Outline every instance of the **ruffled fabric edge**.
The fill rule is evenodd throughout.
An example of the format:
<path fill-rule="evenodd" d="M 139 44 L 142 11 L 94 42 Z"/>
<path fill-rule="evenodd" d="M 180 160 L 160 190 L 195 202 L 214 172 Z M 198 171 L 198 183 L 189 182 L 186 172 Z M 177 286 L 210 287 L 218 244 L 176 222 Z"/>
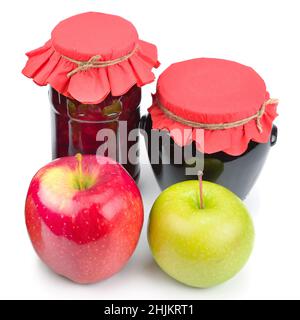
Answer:
<path fill-rule="evenodd" d="M 138 48 L 134 54 L 127 60 L 115 65 L 96 69 L 90 69 L 79 72 L 69 78 L 67 74 L 78 66 L 74 63 L 67 60 L 58 52 L 54 48 L 50 39 L 45 45 L 37 49 L 27 53 L 28 59 L 25 67 L 22 72 L 25 76 L 32 79 L 37 85 L 42 86 L 49 85 L 63 95 L 86 104 L 97 104 L 103 101 L 110 93 L 114 96 L 119 96 L 123 95 L 127 92 L 135 85 L 141 87 L 154 81 L 155 77 L 152 71 L 152 67 L 157 68 L 159 65 L 156 46 L 150 43 L 140 40 L 138 43 Z"/>
<path fill-rule="evenodd" d="M 152 122 L 152 129 L 157 130 L 164 130 L 168 132 L 176 144 L 182 147 L 191 144 L 194 140 L 198 150 L 207 154 L 222 152 L 234 156 L 239 156 L 247 151 L 249 142 L 252 141 L 260 143 L 267 143 L 270 139 L 274 119 L 278 116 L 277 111 L 278 104 L 270 104 L 266 106 L 265 112 L 261 119 L 263 131 L 259 131 L 256 120 L 253 120 L 242 126 L 234 128 L 222 130 L 207 130 L 199 129 L 184 125 L 169 118 L 164 113 L 159 107 L 156 102 L 156 96 L 153 94 L 153 104 L 148 110 L 151 116 Z M 266 95 L 266 101 L 268 101 L 270 97 L 268 93 Z M 204 131 L 202 135 L 199 130 Z"/>

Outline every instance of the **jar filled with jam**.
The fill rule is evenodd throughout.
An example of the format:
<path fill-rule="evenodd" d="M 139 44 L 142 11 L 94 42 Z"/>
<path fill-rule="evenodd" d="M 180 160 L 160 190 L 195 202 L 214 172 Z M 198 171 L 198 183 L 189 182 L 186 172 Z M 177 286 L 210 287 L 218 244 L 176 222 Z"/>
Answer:
<path fill-rule="evenodd" d="M 160 77 L 158 81 L 156 94 L 153 98 L 153 104 L 149 109 L 149 114 L 142 119 L 141 128 L 145 131 L 149 157 L 155 175 L 160 187 L 164 189 L 175 183 L 191 179 L 197 179 L 197 168 L 204 173 L 204 179 L 223 185 L 244 199 L 253 187 L 264 165 L 270 149 L 277 141 L 277 127 L 272 123 L 277 115 L 278 100 L 270 98 L 264 81 L 253 69 L 238 63 L 226 60 L 202 58 L 176 63 L 169 67 Z"/>
<path fill-rule="evenodd" d="M 152 67 L 158 67 L 157 50 L 155 46 L 139 39 L 136 29 L 129 21 L 117 16 L 93 12 L 89 12 L 71 17 L 59 23 L 52 32 L 51 39 L 42 47 L 28 53 L 28 61 L 22 73 L 32 79 L 40 86 L 49 85 L 49 93 L 51 105 L 52 125 L 53 159 L 78 154 L 95 154 L 114 157 L 118 161 L 126 168 L 133 178 L 137 180 L 139 175 L 138 148 L 138 136 L 135 142 L 128 138 L 131 131 L 138 128 L 140 119 L 141 87 L 155 80 Z M 136 156 L 133 160 L 129 155 L 129 150 L 134 147 Z M 125 129 L 121 130 L 122 124 Z"/>
<path fill-rule="evenodd" d="M 53 134 L 52 141 L 52 154 L 54 159 L 79 153 L 86 154 L 97 154 L 99 148 L 105 141 L 104 137 L 97 138 L 100 132 L 107 128 L 114 132 L 116 139 L 116 147 L 113 155 L 109 154 L 107 150 L 99 153 L 105 156 L 111 156 L 123 164 L 132 177 L 137 179 L 140 171 L 137 151 L 134 163 L 128 159 L 128 151 L 134 144 L 137 149 L 140 141 L 128 141 L 128 135 L 119 135 L 120 120 L 126 122 L 128 133 L 139 126 L 140 114 L 141 88 L 135 86 L 122 96 L 114 97 L 110 95 L 102 102 L 98 104 L 83 104 L 78 101 L 67 98 L 51 87 L 49 92 L 50 96 L 52 121 L 52 130 Z"/>

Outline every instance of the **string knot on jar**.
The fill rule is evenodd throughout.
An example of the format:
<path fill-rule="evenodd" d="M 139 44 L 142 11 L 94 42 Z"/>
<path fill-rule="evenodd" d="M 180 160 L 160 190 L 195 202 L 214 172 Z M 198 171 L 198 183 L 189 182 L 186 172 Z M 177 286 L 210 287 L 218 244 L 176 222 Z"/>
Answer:
<path fill-rule="evenodd" d="M 99 59 L 103 59 L 101 55 L 96 55 L 92 57 L 87 61 L 80 61 L 63 55 L 62 57 L 67 60 L 75 64 L 77 64 L 77 67 L 67 74 L 69 78 L 78 73 L 79 72 L 88 70 L 94 68 L 104 68 L 110 66 L 115 65 L 127 60 L 132 56 L 135 54 L 138 49 L 138 48 L 137 44 L 134 49 L 128 54 L 126 55 L 113 60 L 107 60 L 105 61 Z"/>

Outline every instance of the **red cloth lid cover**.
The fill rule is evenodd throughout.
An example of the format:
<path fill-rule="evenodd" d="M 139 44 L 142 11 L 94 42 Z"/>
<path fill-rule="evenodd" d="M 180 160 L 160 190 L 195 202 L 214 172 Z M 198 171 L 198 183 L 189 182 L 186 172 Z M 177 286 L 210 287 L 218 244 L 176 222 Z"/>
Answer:
<path fill-rule="evenodd" d="M 52 32 L 51 40 L 42 47 L 26 54 L 29 59 L 23 71 L 24 75 L 32 79 L 40 86 L 49 84 L 63 95 L 77 100 L 81 102 L 94 104 L 102 102 L 110 92 L 114 96 L 119 96 L 124 94 L 134 85 L 142 86 L 155 80 L 151 69 L 160 65 L 157 59 L 157 49 L 155 45 L 139 40 L 138 34 L 135 28 L 129 21 L 117 16 L 94 12 L 88 12 L 71 17 L 59 23 Z"/>
<path fill-rule="evenodd" d="M 276 110 L 278 101 L 270 99 L 263 79 L 251 68 L 235 62 L 218 59 L 202 58 L 182 62 L 171 65 L 159 78 L 157 86 L 157 92 L 152 106 L 149 110 L 153 123 L 153 129 L 169 130 L 193 128 L 191 135 L 187 137 L 183 135 L 177 136 L 176 131 L 172 136 L 176 143 L 182 146 L 190 143 L 196 139 L 195 129 L 200 128 L 204 129 L 204 147 L 199 145 L 199 149 L 207 153 L 213 153 L 221 151 L 233 155 L 240 155 L 246 151 L 250 140 L 265 143 L 269 141 L 273 121 L 277 115 Z"/>

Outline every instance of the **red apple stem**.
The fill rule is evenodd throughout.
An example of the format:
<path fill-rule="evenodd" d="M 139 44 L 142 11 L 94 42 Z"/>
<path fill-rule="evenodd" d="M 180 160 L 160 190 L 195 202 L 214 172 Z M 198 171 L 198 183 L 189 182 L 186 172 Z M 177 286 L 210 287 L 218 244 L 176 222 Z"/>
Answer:
<path fill-rule="evenodd" d="M 78 162 L 78 169 L 77 167 L 78 173 L 78 180 L 79 188 L 80 190 L 84 190 L 83 181 L 82 163 L 82 154 L 78 153 L 77 155 L 76 153 L 76 158 Z"/>
<path fill-rule="evenodd" d="M 203 171 L 200 170 L 198 173 L 199 185 L 200 202 L 200 208 L 203 209 L 204 209 L 203 191 Z"/>

